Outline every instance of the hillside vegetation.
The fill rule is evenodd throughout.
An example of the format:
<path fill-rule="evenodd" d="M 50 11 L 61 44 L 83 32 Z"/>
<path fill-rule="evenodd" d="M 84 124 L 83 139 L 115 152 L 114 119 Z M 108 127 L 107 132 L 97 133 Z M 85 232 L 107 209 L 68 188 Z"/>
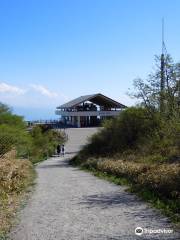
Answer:
<path fill-rule="evenodd" d="M 12 223 L 12 220 L 19 205 L 29 187 L 33 184 L 33 180 L 35 175 L 33 164 L 43 160 L 55 153 L 56 145 L 65 141 L 65 137 L 61 133 L 56 131 L 50 130 L 47 127 L 39 126 L 34 127 L 31 131 L 27 130 L 26 124 L 22 117 L 13 114 L 9 107 L 1 103 L 0 104 L 0 238 L 3 238 L 4 234 L 9 230 Z"/>
<path fill-rule="evenodd" d="M 65 142 L 65 137 L 62 133 L 52 130 L 48 129 L 48 127 L 39 125 L 34 127 L 31 131 L 28 131 L 26 123 L 21 116 L 16 116 L 18 115 L 13 114 L 9 107 L 1 103 L 0 104 L 0 157 L 2 157 L 9 151 L 13 148 L 15 148 L 17 152 L 18 157 L 23 158 L 27 158 L 34 163 L 43 160 L 49 156 L 53 154 L 56 148 L 57 144 Z"/>
<path fill-rule="evenodd" d="M 0 214 L 0 239 L 3 238 L 4 234 L 8 231 L 12 223 L 12 220 L 17 209 L 22 199 L 25 195 L 26 191 L 27 188 L 32 185 L 35 174 L 32 164 L 30 161 L 16 158 L 16 153 L 15 151 L 11 151 L 2 158 L 0 158 Z"/>
<path fill-rule="evenodd" d="M 180 64 L 174 64 L 168 55 L 166 62 L 166 70 L 164 77 L 166 81 L 165 89 L 163 89 L 163 94 L 160 90 L 160 72 L 157 71 L 153 74 L 149 75 L 148 80 L 144 81 L 140 79 L 135 80 L 135 93 L 132 94 L 142 101 L 138 106 L 129 108 L 120 113 L 119 117 L 106 121 L 103 125 L 103 129 L 93 136 L 88 143 L 72 161 L 73 164 L 77 164 L 83 167 L 94 171 L 102 176 L 107 177 L 107 175 L 117 183 L 127 183 L 132 191 L 136 192 L 162 210 L 175 221 L 178 222 L 180 218 L 179 212 L 180 208 L 180 119 Z"/>

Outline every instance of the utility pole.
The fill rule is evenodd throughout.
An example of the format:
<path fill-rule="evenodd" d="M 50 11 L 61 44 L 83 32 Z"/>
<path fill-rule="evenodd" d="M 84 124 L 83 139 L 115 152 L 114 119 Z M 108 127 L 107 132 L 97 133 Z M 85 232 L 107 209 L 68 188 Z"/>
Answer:
<path fill-rule="evenodd" d="M 160 112 L 163 113 L 164 111 L 164 106 L 165 108 L 164 104 L 165 84 L 165 55 L 164 51 L 165 53 L 164 49 L 165 51 L 164 35 L 164 19 L 162 19 L 162 46 L 161 61 L 161 74 L 160 78 L 161 76 L 160 83 Z"/>

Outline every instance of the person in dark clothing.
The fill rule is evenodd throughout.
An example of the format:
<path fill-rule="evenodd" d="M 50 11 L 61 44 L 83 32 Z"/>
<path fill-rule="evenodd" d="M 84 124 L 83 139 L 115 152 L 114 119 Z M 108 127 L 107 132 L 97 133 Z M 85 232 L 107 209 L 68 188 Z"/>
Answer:
<path fill-rule="evenodd" d="M 57 146 L 57 155 L 60 156 L 61 151 L 61 147 L 59 143 Z"/>
<path fill-rule="evenodd" d="M 65 150 L 64 143 L 61 147 L 61 153 L 64 158 L 65 152 Z"/>

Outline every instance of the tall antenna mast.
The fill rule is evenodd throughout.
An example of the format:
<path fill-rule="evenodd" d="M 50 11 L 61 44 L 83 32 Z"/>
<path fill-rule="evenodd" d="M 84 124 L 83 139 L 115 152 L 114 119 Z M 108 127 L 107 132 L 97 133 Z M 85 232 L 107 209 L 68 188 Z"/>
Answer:
<path fill-rule="evenodd" d="M 163 113 L 164 111 L 164 98 L 165 82 L 165 52 L 164 54 L 165 50 L 164 35 L 164 19 L 162 19 L 162 46 L 161 61 L 161 72 L 160 87 L 160 112 Z"/>
<path fill-rule="evenodd" d="M 162 54 L 164 54 L 165 48 L 164 34 L 164 18 L 162 18 Z"/>

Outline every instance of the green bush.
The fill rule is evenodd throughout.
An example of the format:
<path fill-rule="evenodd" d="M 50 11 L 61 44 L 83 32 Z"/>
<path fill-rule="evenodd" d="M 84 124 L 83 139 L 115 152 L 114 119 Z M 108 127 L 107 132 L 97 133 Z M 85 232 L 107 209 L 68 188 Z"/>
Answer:
<path fill-rule="evenodd" d="M 40 126 L 35 126 L 30 133 L 31 137 L 31 146 L 29 151 L 30 157 L 30 158 L 33 162 L 37 162 L 40 160 L 42 160 L 54 154 L 55 152 L 55 150 L 58 144 L 61 144 L 65 142 L 65 136 L 60 132 L 46 128 L 42 125 L 38 125 Z"/>
<path fill-rule="evenodd" d="M 44 159 L 53 154 L 55 150 L 57 145 L 65 141 L 65 136 L 59 132 L 49 129 L 45 126 L 37 126 L 33 127 L 32 131 L 27 131 L 26 123 L 23 118 L 12 113 L 9 107 L 5 105 L 0 103 L 0 157 L 2 157 L 13 148 L 16 148 L 18 157 L 25 158 L 30 158 L 32 162 L 36 162 Z"/>
<path fill-rule="evenodd" d="M 0 127 L 0 157 L 2 157 L 9 151 L 13 148 L 16 148 L 17 152 L 17 155 L 20 157 L 27 157 L 29 144 L 30 140 L 28 135 L 26 132 L 22 132 L 18 130 L 5 125 L 1 126 Z"/>
<path fill-rule="evenodd" d="M 121 155 L 123 159 L 135 159 L 139 158 L 148 160 L 146 156 L 148 156 L 150 162 L 158 162 L 168 161 L 168 159 L 175 159 L 179 158 L 180 154 L 180 125 L 176 119 L 165 120 L 161 118 L 159 113 L 155 111 L 150 113 L 147 109 L 140 107 L 131 107 L 121 112 L 118 117 L 110 120 L 105 121 L 102 130 L 97 133 L 93 135 L 89 142 L 81 151 L 78 156 L 79 161 L 86 161 L 86 159 L 92 156 L 95 157 L 111 157 L 117 155 Z"/>
<path fill-rule="evenodd" d="M 150 116 L 148 111 L 144 108 L 137 108 L 133 107 L 127 109 L 120 113 L 118 117 L 107 121 L 105 121 L 103 128 L 101 131 L 94 135 L 92 137 L 88 145 L 86 145 L 80 154 L 90 156 L 111 156 L 118 153 L 122 153 L 125 151 L 131 150 L 135 151 L 138 150 L 139 146 L 146 144 L 147 142 L 155 136 L 158 135 L 158 131 L 160 127 L 161 122 L 160 121 L 159 114 L 155 112 L 153 116 Z"/>

